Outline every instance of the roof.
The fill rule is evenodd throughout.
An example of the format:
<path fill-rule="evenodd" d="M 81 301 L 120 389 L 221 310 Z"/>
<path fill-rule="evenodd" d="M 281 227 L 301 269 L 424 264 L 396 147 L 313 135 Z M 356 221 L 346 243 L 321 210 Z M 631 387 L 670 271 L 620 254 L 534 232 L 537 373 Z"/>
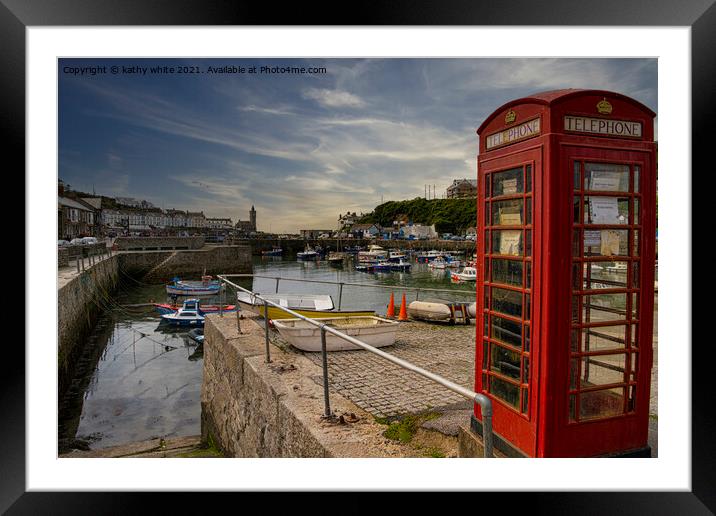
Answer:
<path fill-rule="evenodd" d="M 88 204 L 96 209 L 101 209 L 102 199 L 101 197 L 84 197 L 80 200 L 87 204 Z"/>
<path fill-rule="evenodd" d="M 650 108 L 632 98 L 619 93 L 605 90 L 583 89 L 577 89 L 572 88 L 568 89 L 550 90 L 533 94 L 519 99 L 516 99 L 504 104 L 492 112 L 483 122 L 477 130 L 479 134 L 489 123 L 493 119 L 501 112 L 511 106 L 528 103 L 533 103 L 551 106 L 576 96 L 588 95 L 607 96 L 620 99 L 636 106 L 640 109 L 648 113 L 653 117 L 657 115 Z"/>
<path fill-rule="evenodd" d="M 58 203 L 59 205 L 82 210 L 87 211 L 93 211 L 91 206 L 78 200 L 71 199 L 66 197 L 58 197 Z"/>

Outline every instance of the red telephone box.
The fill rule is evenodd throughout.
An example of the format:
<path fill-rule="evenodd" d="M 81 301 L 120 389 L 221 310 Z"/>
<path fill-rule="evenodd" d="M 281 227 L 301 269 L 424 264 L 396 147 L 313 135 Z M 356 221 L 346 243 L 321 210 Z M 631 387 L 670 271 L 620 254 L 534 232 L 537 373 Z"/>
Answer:
<path fill-rule="evenodd" d="M 479 128 L 478 193 L 476 392 L 488 395 L 493 401 L 495 446 L 508 455 L 535 457 L 650 456 L 647 440 L 652 356 L 656 219 L 656 145 L 653 139 L 654 112 L 631 98 L 608 91 L 572 89 L 546 92 L 509 102 L 491 114 Z M 482 431 L 480 408 L 476 405 L 471 427 L 478 433 Z"/>

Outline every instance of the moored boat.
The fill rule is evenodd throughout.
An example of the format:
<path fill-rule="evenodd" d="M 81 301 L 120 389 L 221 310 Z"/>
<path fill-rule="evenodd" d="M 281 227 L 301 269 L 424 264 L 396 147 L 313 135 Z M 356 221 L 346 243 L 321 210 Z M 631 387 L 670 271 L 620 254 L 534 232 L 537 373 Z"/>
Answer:
<path fill-rule="evenodd" d="M 162 321 L 177 326 L 191 326 L 198 327 L 204 325 L 205 314 L 203 312 L 200 308 L 198 299 L 190 299 L 185 301 L 180 309 L 175 312 L 161 315 Z"/>
<path fill-rule="evenodd" d="M 315 250 L 307 246 L 304 251 L 300 252 L 297 253 L 297 258 L 300 260 L 311 260 L 319 258 L 319 253 Z"/>
<path fill-rule="evenodd" d="M 427 263 L 432 261 L 437 258 L 442 256 L 443 253 L 440 251 L 434 250 L 430 250 L 426 252 L 422 252 L 417 255 L 417 261 L 423 263 Z"/>
<path fill-rule="evenodd" d="M 451 271 L 450 275 L 452 280 L 457 281 L 476 281 L 477 275 L 477 270 L 473 267 L 465 267 L 459 272 Z"/>
<path fill-rule="evenodd" d="M 344 317 L 371 316 L 375 315 L 375 310 L 336 310 L 331 295 L 284 294 L 283 293 L 259 295 L 269 301 L 296 312 L 303 316 L 312 318 L 325 317 Z M 264 305 L 263 301 L 250 294 L 243 292 L 237 292 L 237 300 L 241 309 L 264 316 Z M 275 307 L 268 305 L 268 319 L 287 318 L 291 315 Z"/>
<path fill-rule="evenodd" d="M 407 256 L 405 252 L 401 250 L 390 250 L 388 254 L 388 261 L 393 262 L 401 262 L 407 259 Z"/>
<path fill-rule="evenodd" d="M 358 256 L 358 262 L 371 262 L 387 258 L 388 252 L 380 246 L 372 244 L 367 251 L 359 251 Z"/>
<path fill-rule="evenodd" d="M 211 313 L 228 312 L 236 311 L 238 307 L 235 305 L 224 305 L 223 307 L 219 305 L 202 305 L 200 302 L 200 307 L 203 312 L 207 314 Z M 182 308 L 182 305 L 166 303 L 154 303 L 155 310 L 161 314 L 168 314 L 173 313 Z"/>
<path fill-rule="evenodd" d="M 361 317 L 342 317 L 316 318 L 316 320 L 374 347 L 378 348 L 394 344 L 399 322 L 389 320 L 374 316 L 365 316 Z M 300 319 L 295 318 L 291 319 L 274 319 L 274 325 L 283 338 L 295 347 L 304 351 L 312 352 L 321 351 L 321 332 L 320 328 Z M 362 348 L 331 333 L 326 332 L 326 351 L 358 350 Z"/>
<path fill-rule="evenodd" d="M 446 321 L 450 320 L 452 313 L 448 305 L 443 302 L 435 300 L 435 301 L 426 300 L 424 301 L 413 301 L 407 305 L 407 315 L 412 318 L 433 321 Z"/>
<path fill-rule="evenodd" d="M 347 256 L 345 253 L 341 252 L 330 252 L 327 258 L 327 260 L 330 264 L 337 265 L 341 265 L 346 258 Z"/>
<path fill-rule="evenodd" d="M 212 280 L 210 276 L 202 276 L 202 281 L 187 281 L 174 278 L 173 283 L 166 285 L 166 292 L 171 295 L 191 296 L 214 295 L 220 292 L 221 284 L 218 280 Z"/>
<path fill-rule="evenodd" d="M 406 272 L 410 271 L 412 265 L 408 262 L 402 260 L 397 263 L 391 263 L 390 266 L 391 271 L 397 271 Z"/>
<path fill-rule="evenodd" d="M 274 247 L 270 250 L 265 250 L 261 251 L 262 256 L 281 256 L 284 250 L 280 247 Z"/>
<path fill-rule="evenodd" d="M 444 269 L 448 267 L 447 261 L 441 256 L 439 256 L 434 259 L 428 263 L 428 267 L 432 269 Z"/>

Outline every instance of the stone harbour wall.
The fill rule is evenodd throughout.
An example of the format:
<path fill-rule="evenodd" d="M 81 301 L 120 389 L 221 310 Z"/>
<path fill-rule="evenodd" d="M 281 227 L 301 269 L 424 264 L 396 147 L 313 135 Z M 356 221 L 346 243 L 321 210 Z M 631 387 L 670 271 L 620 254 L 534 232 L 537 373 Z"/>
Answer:
<path fill-rule="evenodd" d="M 204 236 L 194 236 L 190 237 L 117 237 L 114 242 L 116 246 L 117 250 L 156 250 L 199 249 L 204 246 L 205 240 Z"/>
<path fill-rule="evenodd" d="M 201 415 L 202 438 L 206 442 L 210 437 L 227 457 L 403 457 L 408 453 L 403 445 L 382 436 L 385 426 L 379 424 L 366 412 L 335 392 L 330 395 L 332 412 L 338 416 L 353 413 L 358 419 L 354 422 L 330 422 L 321 419 L 324 409 L 321 368 L 304 356 L 285 352 L 280 347 L 270 344 L 272 363 L 265 363 L 265 339 L 263 329 L 252 319 L 244 318 L 240 321 L 242 333 L 238 333 L 236 313 L 222 316 L 210 315 L 205 322 L 204 368 L 201 398 Z"/>
<path fill-rule="evenodd" d="M 65 392 L 73 375 L 75 362 L 81 352 L 84 340 L 91 328 L 99 312 L 106 303 L 106 299 L 117 285 L 119 275 L 118 264 L 118 259 L 116 255 L 100 261 L 93 266 L 83 271 L 58 289 L 58 386 L 60 396 Z"/>
<path fill-rule="evenodd" d="M 205 272 L 210 275 L 252 272 L 251 249 L 247 246 L 207 246 L 199 250 L 175 251 L 156 251 L 120 253 L 120 264 L 123 272 L 142 279 L 146 283 L 159 283 L 167 281 L 176 276 L 188 278 L 201 276 Z"/>

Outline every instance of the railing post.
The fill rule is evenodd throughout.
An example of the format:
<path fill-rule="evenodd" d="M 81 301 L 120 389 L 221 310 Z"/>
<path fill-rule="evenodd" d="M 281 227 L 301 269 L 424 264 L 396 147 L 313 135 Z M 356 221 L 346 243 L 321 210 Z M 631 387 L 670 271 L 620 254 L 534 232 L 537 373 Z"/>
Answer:
<path fill-rule="evenodd" d="M 276 281 L 275 293 L 278 293 L 279 289 L 279 287 L 280 277 L 278 277 L 277 276 Z"/>
<path fill-rule="evenodd" d="M 77 273 L 80 273 L 80 262 L 79 257 L 76 256 L 76 263 Z"/>
<path fill-rule="evenodd" d="M 320 328 L 321 336 L 322 363 L 323 373 L 324 405 L 324 418 L 330 418 L 331 416 L 328 381 L 328 366 L 327 359 L 326 336 L 325 324 L 322 324 Z"/>
<path fill-rule="evenodd" d="M 223 317 L 223 309 L 225 290 L 225 286 L 223 282 L 220 282 L 219 301 L 219 311 L 220 317 Z"/>
<path fill-rule="evenodd" d="M 264 299 L 264 310 L 265 332 L 265 344 L 266 360 L 266 364 L 271 362 L 270 356 L 269 341 L 269 325 L 268 306 L 268 302 Z"/>
<path fill-rule="evenodd" d="M 483 436 L 484 458 L 493 458 L 493 441 L 492 418 L 492 402 L 487 396 L 480 394 L 476 394 L 475 401 L 480 405 L 483 418 Z"/>
<path fill-rule="evenodd" d="M 419 300 L 419 295 L 420 291 L 418 288 L 416 291 L 416 301 Z"/>
<path fill-rule="evenodd" d="M 341 310 L 342 294 L 343 287 L 343 283 L 340 283 L 339 286 L 339 291 L 338 308 L 339 312 Z"/>

